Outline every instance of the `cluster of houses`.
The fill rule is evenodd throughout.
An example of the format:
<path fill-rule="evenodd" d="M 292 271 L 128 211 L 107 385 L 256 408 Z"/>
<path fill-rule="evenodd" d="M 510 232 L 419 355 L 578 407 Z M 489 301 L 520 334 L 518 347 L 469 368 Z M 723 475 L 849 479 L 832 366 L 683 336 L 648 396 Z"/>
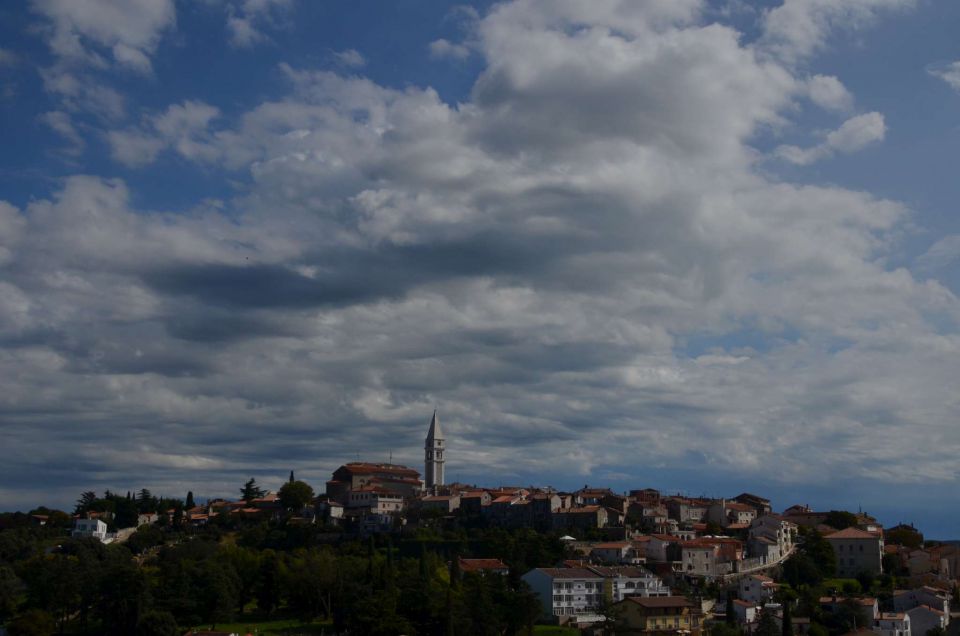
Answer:
<path fill-rule="evenodd" d="M 775 600 L 778 585 L 769 575 L 795 551 L 800 527 L 816 529 L 835 551 L 838 578 L 880 574 L 892 566 L 914 586 L 898 592 L 882 611 L 876 598 L 820 598 L 823 611 L 834 611 L 843 603 L 857 603 L 870 623 L 862 627 L 883 636 L 926 636 L 927 630 L 950 626 L 950 597 L 960 565 L 960 545 L 909 548 L 898 544 L 885 545 L 883 527 L 867 514 L 854 515 L 855 523 L 840 529 L 827 525 L 831 515 L 797 504 L 776 515 L 768 499 L 746 492 L 730 499 L 669 496 L 649 488 L 618 494 L 609 489 L 587 487 L 571 492 L 531 487 L 485 487 L 444 482 L 445 446 L 439 422 L 435 412 L 425 443 L 425 480 L 412 468 L 391 463 L 352 462 L 335 469 L 322 494 L 302 510 L 293 512 L 293 522 L 333 524 L 360 535 L 389 531 L 405 532 L 422 524 L 464 524 L 563 532 L 569 558 L 555 567 L 534 569 L 522 575 L 542 604 L 544 617 L 562 623 L 589 624 L 602 620 L 601 609 L 614 605 L 630 632 L 655 634 L 676 633 L 698 635 L 711 620 L 736 621 L 747 634 L 757 627 L 762 612 L 782 623 L 784 610 Z M 214 517 L 261 518 L 288 516 L 276 494 L 268 493 L 255 499 L 234 501 L 216 499 L 183 511 L 184 522 L 201 526 Z M 736 593 L 730 618 L 712 600 L 697 603 L 671 592 L 671 586 L 693 582 L 716 582 Z M 493 575 L 507 574 L 507 566 L 498 559 L 459 559 L 461 571 Z M 77 519 L 74 535 L 113 541 L 102 518 Z M 794 632 L 805 635 L 810 619 L 794 618 Z M 140 524 L 156 522 L 155 517 L 139 519 Z M 904 525 L 889 531 L 914 531 Z"/>

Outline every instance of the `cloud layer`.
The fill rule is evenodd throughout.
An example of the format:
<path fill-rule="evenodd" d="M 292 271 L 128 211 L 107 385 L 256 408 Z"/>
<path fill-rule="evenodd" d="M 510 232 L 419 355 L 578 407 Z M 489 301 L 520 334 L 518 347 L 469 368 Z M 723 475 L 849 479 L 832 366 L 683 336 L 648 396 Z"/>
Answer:
<path fill-rule="evenodd" d="M 837 79 L 796 70 L 795 61 L 825 46 L 833 24 L 856 27 L 884 8 L 909 6 L 910 2 L 858 2 L 836 15 L 835 3 L 790 1 L 765 16 L 766 34 L 752 44 L 731 27 L 707 22 L 694 0 L 568 2 L 525 0 L 497 5 L 476 23 L 469 47 L 486 62 L 466 102 L 451 106 L 429 87 L 386 88 L 366 78 L 283 65 L 284 91 L 231 118 L 199 99 L 175 103 L 105 135 L 118 164 L 142 168 L 169 154 L 245 184 L 231 201 L 200 201 L 186 213 L 138 207 L 123 180 L 74 175 L 52 196 L 18 207 L 0 204 L 0 415 L 15 451 L 0 470 L 4 484 L 44 467 L 41 487 L 77 490 L 77 472 L 108 486 L 130 474 L 159 490 L 232 490 L 247 473 L 283 475 L 290 467 L 319 484 L 340 461 L 388 454 L 418 466 L 425 419 L 438 407 L 450 437 L 450 474 L 477 479 L 595 479 L 628 473 L 643 482 L 668 465 L 812 485 L 835 479 L 949 483 L 957 478 L 956 395 L 942 381 L 958 374 L 957 299 L 944 286 L 888 264 L 911 213 L 902 204 L 834 186 L 794 185 L 767 176 L 754 140 L 782 128 L 803 98 L 835 113 L 849 113 L 854 99 Z M 882 113 L 851 116 L 814 148 L 777 151 L 798 164 L 883 141 Z M 167 19 L 153 21 L 125 45 L 147 57 Z M 122 40 L 72 24 L 61 28 L 111 47 Z M 433 52 L 459 58 L 456 42 Z M 249 1 L 235 15 L 258 15 Z M 68 136 L 61 117 L 46 121 Z"/>

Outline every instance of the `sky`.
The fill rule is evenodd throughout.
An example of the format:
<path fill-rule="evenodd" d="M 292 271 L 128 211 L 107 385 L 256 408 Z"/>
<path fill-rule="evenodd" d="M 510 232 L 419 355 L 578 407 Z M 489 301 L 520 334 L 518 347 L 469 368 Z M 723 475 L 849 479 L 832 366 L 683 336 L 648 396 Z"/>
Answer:
<path fill-rule="evenodd" d="M 264 0 L 33 0 L 0 6 L 0 429 L 6 452 L 0 466 L 0 510 L 72 505 L 82 491 L 149 489 L 159 495 L 235 496 L 247 478 L 275 488 L 293 471 L 320 491 L 334 468 L 348 460 L 392 461 L 422 468 L 423 439 L 435 408 L 447 433 L 447 479 L 492 485 L 612 486 L 722 496 L 756 491 L 783 508 L 796 503 L 871 512 L 885 523 L 914 522 L 931 538 L 960 538 L 960 355 L 960 179 L 955 178 L 960 138 L 960 4 L 949 0 L 515 0 L 497 3 Z"/>

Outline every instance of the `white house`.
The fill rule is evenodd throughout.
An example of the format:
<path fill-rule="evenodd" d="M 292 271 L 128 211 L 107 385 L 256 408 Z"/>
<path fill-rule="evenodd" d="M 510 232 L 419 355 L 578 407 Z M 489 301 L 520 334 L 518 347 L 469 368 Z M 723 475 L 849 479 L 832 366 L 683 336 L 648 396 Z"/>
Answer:
<path fill-rule="evenodd" d="M 882 636 L 911 636 L 911 620 L 908 614 L 900 612 L 888 613 L 885 612 L 880 614 L 874 623 L 874 631 Z"/>
<path fill-rule="evenodd" d="M 614 566 L 610 567 L 590 565 L 583 568 L 603 577 L 604 581 L 604 592 L 610 602 L 618 602 L 628 597 L 665 597 L 670 596 L 672 592 L 659 577 L 644 568 L 635 566 Z"/>
<path fill-rule="evenodd" d="M 107 534 L 107 524 L 103 521 L 99 519 L 77 519 L 71 534 L 74 537 L 92 537 L 96 538 L 102 542 L 105 541 Z"/>
<path fill-rule="evenodd" d="M 737 622 L 741 625 L 748 625 L 756 622 L 758 615 L 758 608 L 756 604 L 742 599 L 735 599 L 733 602 L 733 607 Z"/>
<path fill-rule="evenodd" d="M 592 615 L 601 605 L 603 597 L 603 576 L 584 568 L 537 568 L 525 574 L 521 577 L 531 588 L 541 601 L 544 617 L 571 617 L 579 615 Z"/>
<path fill-rule="evenodd" d="M 376 486 L 369 486 L 349 491 L 346 507 L 351 509 L 360 508 L 369 508 L 369 513 L 382 515 L 398 513 L 404 508 L 404 500 L 401 494 Z"/>
<path fill-rule="evenodd" d="M 766 514 L 752 521 L 749 531 L 748 545 L 751 556 L 764 556 L 768 561 L 781 559 L 793 550 L 797 532 L 797 525 L 778 515 Z M 776 546 L 771 550 L 770 545 Z"/>
<path fill-rule="evenodd" d="M 755 604 L 762 604 L 772 599 L 778 587 L 776 583 L 769 577 L 762 575 L 752 575 L 741 578 L 739 582 L 739 598 Z"/>
<path fill-rule="evenodd" d="M 594 616 L 605 600 L 609 602 L 617 602 L 630 597 L 667 597 L 671 595 L 670 589 L 657 576 L 643 568 L 632 566 L 586 566 L 569 568 L 538 568 L 527 573 L 522 578 L 540 598 L 545 616 L 551 617 Z"/>

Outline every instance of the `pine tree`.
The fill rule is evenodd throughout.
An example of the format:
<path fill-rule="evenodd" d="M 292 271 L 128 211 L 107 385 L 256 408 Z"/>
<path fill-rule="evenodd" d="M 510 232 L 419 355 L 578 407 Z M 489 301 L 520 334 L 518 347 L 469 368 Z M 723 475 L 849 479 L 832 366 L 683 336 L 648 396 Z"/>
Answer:
<path fill-rule="evenodd" d="M 255 479 L 252 476 L 245 484 L 241 491 L 242 499 L 249 503 L 253 500 L 264 496 L 264 491 L 256 485 Z"/>
<path fill-rule="evenodd" d="M 290 472 L 288 483 L 293 483 L 295 480 L 294 476 L 294 472 L 292 469 Z"/>
<path fill-rule="evenodd" d="M 195 507 L 194 497 L 192 491 L 188 491 L 186 498 L 185 508 L 188 510 Z"/>

